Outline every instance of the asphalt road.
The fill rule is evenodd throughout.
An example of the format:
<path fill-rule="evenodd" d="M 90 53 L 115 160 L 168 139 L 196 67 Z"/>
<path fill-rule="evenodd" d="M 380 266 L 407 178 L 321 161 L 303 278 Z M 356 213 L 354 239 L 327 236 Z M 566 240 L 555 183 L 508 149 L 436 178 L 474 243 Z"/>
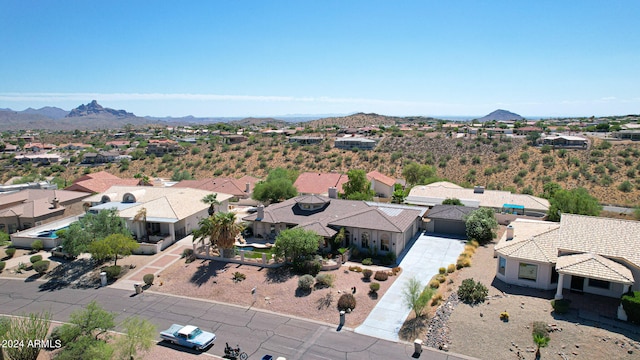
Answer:
<path fill-rule="evenodd" d="M 83 289 L 64 288 L 55 290 L 42 290 L 40 281 L 26 282 L 22 280 L 0 279 L 0 314 L 24 315 L 32 312 L 49 311 L 55 321 L 68 321 L 70 313 L 82 308 L 94 299 L 105 309 L 117 313 L 116 324 L 133 314 L 148 319 L 164 330 L 174 323 L 195 325 L 217 334 L 216 344 L 206 352 L 223 357 L 225 341 L 234 346 L 238 345 L 249 355 L 249 359 L 261 359 L 263 355 L 282 356 L 289 360 L 300 359 L 310 360 L 319 359 L 412 359 L 414 347 L 412 343 L 397 343 L 357 334 L 348 329 L 337 331 L 337 327 L 310 321 L 224 304 L 147 292 L 133 297 L 133 292 L 111 288 Z M 423 351 L 419 358 L 431 360 L 448 360 L 469 359 L 463 356 L 430 350 Z M 190 351 L 177 347 L 176 351 Z"/>

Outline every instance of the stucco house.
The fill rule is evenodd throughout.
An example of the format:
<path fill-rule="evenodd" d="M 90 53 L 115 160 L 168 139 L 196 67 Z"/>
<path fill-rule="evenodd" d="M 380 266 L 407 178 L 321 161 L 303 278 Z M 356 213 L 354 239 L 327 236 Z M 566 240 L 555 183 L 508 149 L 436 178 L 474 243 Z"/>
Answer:
<path fill-rule="evenodd" d="M 336 235 L 340 228 L 345 228 L 346 239 L 342 246 L 349 246 L 353 245 L 361 249 L 368 249 L 373 252 L 385 253 L 393 252 L 397 257 L 416 233 L 422 229 L 422 217 L 427 209 L 402 205 L 338 199 L 334 197 L 328 197 L 317 195 L 305 195 L 292 198 L 280 203 L 270 205 L 265 208 L 259 205 L 257 213 L 244 217 L 243 220 L 250 222 L 255 236 L 274 237 L 281 231 L 290 228 L 299 227 L 314 231 L 326 240 L 322 246 L 327 247 L 327 240 Z"/>
<path fill-rule="evenodd" d="M 294 184 L 300 195 L 307 195 L 314 194 L 327 196 L 328 194 L 329 188 L 336 188 L 338 193 L 343 192 L 342 185 L 348 181 L 347 175 L 338 173 L 328 173 L 304 172 L 299 175 Z"/>
<path fill-rule="evenodd" d="M 630 289 L 636 291 L 640 290 L 640 284 L 635 280 L 640 278 L 640 236 L 640 222 L 634 221 L 569 214 L 562 214 L 560 223 L 519 219 L 511 223 L 495 248 L 495 254 L 499 260 L 495 277 L 509 284 L 556 291 L 555 299 L 563 299 L 562 289 L 618 298 Z"/>
<path fill-rule="evenodd" d="M 133 220 L 142 209 L 146 209 L 146 233 L 152 241 L 164 240 L 163 248 L 182 238 L 197 228 L 200 220 L 209 216 L 208 211 L 209 206 L 201 201 L 206 195 L 213 193 L 209 191 L 189 188 L 121 186 L 113 186 L 104 192 L 89 197 L 84 200 L 91 203 L 89 212 L 98 212 L 102 210 L 116 209 L 120 217 L 125 219 L 128 227 L 137 239 L 143 239 L 145 232 L 143 222 Z M 233 195 L 218 193 L 216 198 L 221 204 L 215 207 L 217 211 L 228 211 L 228 201 Z"/>
<path fill-rule="evenodd" d="M 376 196 L 383 198 L 391 198 L 394 191 L 394 187 L 396 180 L 379 172 L 374 170 L 366 174 L 367 178 L 371 183 L 371 189 L 375 192 Z"/>

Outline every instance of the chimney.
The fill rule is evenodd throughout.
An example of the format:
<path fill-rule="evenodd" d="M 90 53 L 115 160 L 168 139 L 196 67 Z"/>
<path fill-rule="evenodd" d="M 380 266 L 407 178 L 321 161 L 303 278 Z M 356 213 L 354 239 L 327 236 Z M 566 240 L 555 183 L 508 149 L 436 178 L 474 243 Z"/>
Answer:
<path fill-rule="evenodd" d="M 261 204 L 257 206 L 257 213 L 256 220 L 262 220 L 264 217 L 264 205 Z"/>
<path fill-rule="evenodd" d="M 335 187 L 329 187 L 328 190 L 328 197 L 332 199 L 337 199 L 337 188 Z"/>
<path fill-rule="evenodd" d="M 52 200 L 52 204 L 54 209 L 60 208 L 59 207 L 59 201 L 58 199 L 54 197 Z"/>
<path fill-rule="evenodd" d="M 245 193 L 248 193 L 246 194 L 250 193 L 251 184 L 247 182 L 245 185 Z"/>
<path fill-rule="evenodd" d="M 514 237 L 514 226 L 511 224 L 507 226 L 506 233 L 506 240 L 508 241 L 513 239 Z"/>
<path fill-rule="evenodd" d="M 482 186 L 475 186 L 474 189 L 474 193 L 479 194 L 483 194 L 484 192 L 484 187 Z"/>

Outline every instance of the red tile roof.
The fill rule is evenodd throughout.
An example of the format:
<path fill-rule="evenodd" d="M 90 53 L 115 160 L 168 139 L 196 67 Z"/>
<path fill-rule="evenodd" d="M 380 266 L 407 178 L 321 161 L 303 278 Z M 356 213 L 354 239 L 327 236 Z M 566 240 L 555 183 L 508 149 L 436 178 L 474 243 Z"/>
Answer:
<path fill-rule="evenodd" d="M 367 172 L 367 177 L 369 180 L 374 179 L 377 181 L 389 186 L 393 187 L 396 181 L 396 180 L 383 174 L 375 170 L 368 173 Z"/>
<path fill-rule="evenodd" d="M 184 180 L 174 185 L 174 187 L 189 188 L 205 190 L 218 193 L 224 193 L 239 197 L 247 197 L 249 194 L 245 192 L 246 187 L 246 183 L 238 179 L 220 177 L 222 178 L 214 178 L 199 180 Z M 252 190 L 254 186 L 250 186 L 250 190 Z"/>
<path fill-rule="evenodd" d="M 306 194 L 327 194 L 329 187 L 336 187 L 339 192 L 343 192 L 342 185 L 348 181 L 347 175 L 336 173 L 324 173 L 306 172 L 299 175 L 294 185 L 298 190 L 299 193 Z"/>

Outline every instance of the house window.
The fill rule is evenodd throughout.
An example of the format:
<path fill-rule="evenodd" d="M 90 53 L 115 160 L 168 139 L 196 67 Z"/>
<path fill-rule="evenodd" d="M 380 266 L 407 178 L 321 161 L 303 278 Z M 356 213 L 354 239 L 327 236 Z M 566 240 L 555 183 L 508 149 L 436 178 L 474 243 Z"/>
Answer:
<path fill-rule="evenodd" d="M 588 286 L 591 287 L 604 289 L 609 290 L 610 288 L 610 282 L 608 281 L 601 280 L 589 278 L 588 281 Z"/>
<path fill-rule="evenodd" d="M 502 257 L 499 257 L 499 265 L 498 270 L 499 274 L 504 275 L 505 275 L 506 265 L 506 259 Z"/>
<path fill-rule="evenodd" d="M 519 268 L 518 279 L 529 280 L 537 281 L 537 265 L 524 263 L 520 263 Z"/>
<path fill-rule="evenodd" d="M 551 279 L 550 283 L 552 284 L 556 284 L 558 283 L 559 275 L 557 271 L 555 266 L 552 267 L 551 275 Z"/>
<path fill-rule="evenodd" d="M 385 234 L 384 233 L 381 237 L 380 248 L 381 251 L 389 251 L 389 239 L 387 235 Z"/>
<path fill-rule="evenodd" d="M 364 248 L 369 248 L 369 236 L 368 232 L 363 232 L 361 236 L 361 247 Z"/>

